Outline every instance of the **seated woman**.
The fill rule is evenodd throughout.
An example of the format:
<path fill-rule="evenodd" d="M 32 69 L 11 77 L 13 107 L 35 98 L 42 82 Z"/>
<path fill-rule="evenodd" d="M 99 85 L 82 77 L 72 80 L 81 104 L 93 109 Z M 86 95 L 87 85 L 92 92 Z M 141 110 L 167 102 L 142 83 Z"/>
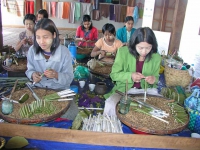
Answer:
<path fill-rule="evenodd" d="M 84 15 L 82 21 L 81 26 L 78 27 L 76 31 L 76 41 L 78 41 L 78 46 L 81 47 L 94 47 L 94 43 L 97 41 L 98 37 L 98 32 L 97 28 L 93 27 L 91 20 L 91 17 L 88 15 Z"/>
<path fill-rule="evenodd" d="M 44 18 L 48 18 L 48 12 L 44 9 L 40 9 L 37 13 L 37 21 L 38 21 Z"/>
<path fill-rule="evenodd" d="M 124 45 L 128 45 L 128 43 L 130 39 L 130 38 L 136 29 L 134 27 L 133 29 L 134 21 L 132 16 L 127 16 L 125 19 L 125 26 L 123 28 L 119 28 L 117 31 L 117 36 L 116 34 L 117 39 L 119 39 L 123 44 Z"/>
<path fill-rule="evenodd" d="M 60 45 L 60 41 L 58 35 L 58 30 L 52 20 L 45 18 L 43 19 L 42 19 L 36 24 L 34 32 L 35 36 L 34 38 L 34 42 L 33 46 L 31 46 L 28 52 L 27 61 L 28 59 L 26 75 L 29 79 L 36 83 L 35 85 L 39 87 L 45 88 L 56 89 L 65 89 L 69 88 L 74 76 L 73 73 L 72 61 L 70 53 L 66 46 Z"/>
<path fill-rule="evenodd" d="M 28 14 L 24 17 L 23 22 L 25 26 L 25 31 L 21 32 L 19 35 L 19 42 L 18 40 L 17 44 L 15 48 L 16 53 L 17 51 L 17 55 L 22 55 L 26 56 L 31 45 L 33 45 L 34 29 L 36 18 L 34 14 Z"/>
<path fill-rule="evenodd" d="M 111 92 L 103 96 L 107 99 L 105 105 L 104 114 L 112 115 L 116 115 L 115 108 L 116 105 L 119 100 L 116 95 L 115 91 L 118 90 L 122 92 L 125 92 L 126 80 L 128 80 L 128 90 L 135 88 L 140 89 L 140 88 L 144 89 L 145 87 L 145 81 L 147 84 L 147 88 L 156 88 L 158 83 L 161 57 L 157 52 L 158 51 L 158 47 L 156 38 L 153 32 L 150 28 L 146 27 L 142 28 L 139 28 L 135 31 L 130 40 L 129 45 L 129 46 L 122 47 L 118 50 L 117 55 L 115 59 L 115 61 L 112 67 L 112 71 L 110 74 L 111 79 L 117 83 L 115 85 Z"/>
<path fill-rule="evenodd" d="M 91 57 L 95 57 L 98 56 L 99 60 L 101 60 L 107 62 L 114 62 L 114 60 L 116 53 L 119 47 L 123 46 L 123 45 L 121 41 L 116 39 L 115 36 L 116 33 L 115 28 L 112 24 L 106 23 L 102 28 L 102 32 L 104 36 L 104 37 L 98 40 L 95 44 L 95 46 L 93 50 L 92 49 Z"/>

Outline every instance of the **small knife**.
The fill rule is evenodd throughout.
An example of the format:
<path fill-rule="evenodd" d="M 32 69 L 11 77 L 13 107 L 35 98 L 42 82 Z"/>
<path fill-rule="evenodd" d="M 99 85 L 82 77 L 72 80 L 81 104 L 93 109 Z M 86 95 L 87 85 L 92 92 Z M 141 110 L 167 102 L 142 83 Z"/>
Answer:
<path fill-rule="evenodd" d="M 33 90 L 29 84 L 27 82 L 26 84 L 27 86 L 32 93 L 33 96 L 38 102 L 40 99 L 37 95 Z"/>

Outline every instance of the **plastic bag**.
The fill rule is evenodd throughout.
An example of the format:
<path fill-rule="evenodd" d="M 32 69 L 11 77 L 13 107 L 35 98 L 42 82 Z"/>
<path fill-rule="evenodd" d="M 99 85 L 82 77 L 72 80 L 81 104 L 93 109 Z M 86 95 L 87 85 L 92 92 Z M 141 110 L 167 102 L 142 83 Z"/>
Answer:
<path fill-rule="evenodd" d="M 77 66 L 75 69 L 74 73 L 74 77 L 75 79 L 79 79 L 88 78 L 89 74 L 89 72 L 88 68 L 87 68 L 83 66 Z"/>

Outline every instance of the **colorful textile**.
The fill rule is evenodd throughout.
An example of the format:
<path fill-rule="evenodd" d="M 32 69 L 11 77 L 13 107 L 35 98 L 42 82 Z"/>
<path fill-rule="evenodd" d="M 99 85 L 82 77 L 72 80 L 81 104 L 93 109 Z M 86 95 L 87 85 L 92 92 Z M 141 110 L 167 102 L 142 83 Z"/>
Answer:
<path fill-rule="evenodd" d="M 22 17 L 24 16 L 24 0 L 19 0 L 17 1 L 16 2 L 16 8 L 17 16 Z"/>
<path fill-rule="evenodd" d="M 127 0 L 120 0 L 120 2 L 119 3 L 123 5 L 127 5 Z"/>
<path fill-rule="evenodd" d="M 133 7 L 134 7 L 135 0 L 128 0 L 128 5 L 126 6 Z"/>
<path fill-rule="evenodd" d="M 83 38 L 87 40 L 91 40 L 93 41 L 98 39 L 98 32 L 97 28 L 93 27 L 92 28 L 92 29 L 87 32 L 83 31 L 81 28 L 81 27 L 80 25 L 77 29 L 76 34 L 76 38 Z M 80 46 L 87 47 L 85 46 L 90 47 L 94 47 L 94 43 L 81 42 L 81 40 L 78 44 L 78 46 Z"/>
<path fill-rule="evenodd" d="M 46 2 L 47 7 L 46 11 L 47 9 L 48 15 L 50 18 L 51 16 L 51 2 Z"/>
<path fill-rule="evenodd" d="M 25 14 L 34 14 L 34 1 L 26 1 L 25 4 L 26 8 L 25 6 Z"/>
<path fill-rule="evenodd" d="M 90 0 L 77 0 L 80 2 L 86 3 L 90 3 Z"/>
<path fill-rule="evenodd" d="M 47 5 L 46 1 L 43 1 L 43 9 L 47 10 Z"/>
<path fill-rule="evenodd" d="M 86 15 L 90 15 L 90 14 L 92 10 L 92 7 L 90 3 L 81 3 L 82 8 L 81 12 L 82 10 L 81 14 L 83 15 L 88 14 Z"/>
<path fill-rule="evenodd" d="M 112 3 L 115 4 L 119 4 L 119 0 L 112 0 Z"/>
<path fill-rule="evenodd" d="M 69 18 L 70 8 L 71 7 L 70 4 L 71 6 L 70 2 L 63 2 L 63 11 L 62 18 L 64 19 L 68 19 Z"/>
<path fill-rule="evenodd" d="M 133 16 L 134 7 L 131 7 L 127 6 L 127 11 L 126 16 Z"/>
<path fill-rule="evenodd" d="M 110 5 L 108 4 L 100 4 L 100 15 L 106 18 L 109 16 L 109 11 Z"/>
<path fill-rule="evenodd" d="M 74 18 L 75 12 L 75 3 L 73 2 L 71 2 L 70 8 L 69 19 L 69 23 L 74 23 L 74 20 L 75 16 Z"/>
<path fill-rule="evenodd" d="M 62 19 L 63 9 L 63 2 L 59 2 L 57 3 L 56 16 L 57 18 Z"/>
<path fill-rule="evenodd" d="M 75 15 L 74 13 L 75 19 L 76 21 L 80 20 L 81 15 L 80 17 L 81 8 L 81 4 L 77 2 L 75 4 Z"/>
<path fill-rule="evenodd" d="M 110 12 L 110 20 L 115 20 L 115 9 L 114 5 L 110 5 L 110 10 L 109 8 Z"/>
<path fill-rule="evenodd" d="M 52 13 L 51 17 L 56 17 L 56 8 L 57 2 L 51 2 L 51 15 Z"/>
<path fill-rule="evenodd" d="M 93 9 L 98 10 L 99 10 L 99 0 L 93 0 L 92 4 L 93 8 Z"/>
<path fill-rule="evenodd" d="M 133 15 L 134 23 L 136 24 L 139 18 L 139 11 L 137 6 L 135 6 L 134 9 Z"/>
<path fill-rule="evenodd" d="M 8 12 L 16 14 L 16 7 L 15 9 L 16 4 L 15 1 L 9 0 L 6 1 L 7 10 Z"/>

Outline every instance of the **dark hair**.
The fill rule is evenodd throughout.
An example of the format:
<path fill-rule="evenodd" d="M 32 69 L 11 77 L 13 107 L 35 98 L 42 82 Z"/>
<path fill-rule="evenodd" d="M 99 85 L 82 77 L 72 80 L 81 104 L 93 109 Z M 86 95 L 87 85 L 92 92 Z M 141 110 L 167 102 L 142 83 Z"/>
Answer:
<path fill-rule="evenodd" d="M 41 9 L 36 13 L 39 14 L 43 15 L 43 18 L 48 18 L 48 13 L 45 9 Z"/>
<path fill-rule="evenodd" d="M 102 28 L 102 32 L 104 35 L 105 31 L 109 31 L 108 32 L 113 34 L 115 36 L 116 35 L 116 31 L 114 25 L 112 24 L 106 23 Z"/>
<path fill-rule="evenodd" d="M 85 28 L 83 24 L 85 22 L 91 22 L 91 24 L 89 28 L 89 30 L 91 30 L 93 26 L 90 15 L 84 15 L 81 23 L 81 29 L 84 30 Z"/>
<path fill-rule="evenodd" d="M 36 31 L 40 29 L 46 30 L 52 33 L 53 36 L 55 32 L 56 33 L 56 37 L 53 40 L 52 46 L 51 46 L 50 50 L 53 55 L 55 52 L 55 51 L 59 45 L 60 44 L 59 35 L 58 29 L 56 27 L 53 21 L 47 18 L 42 18 L 44 19 L 39 20 L 37 24 L 35 25 L 34 32 L 34 46 L 36 49 L 36 54 L 38 54 L 43 51 L 39 45 L 38 44 L 36 40 Z"/>
<path fill-rule="evenodd" d="M 147 55 L 146 58 L 148 62 L 150 60 L 153 53 L 157 53 L 158 49 L 157 48 L 158 46 L 156 38 L 154 33 L 149 27 L 145 27 L 141 28 L 143 27 L 136 29 L 134 33 L 132 35 L 129 42 L 129 49 L 130 53 L 136 57 L 136 59 L 139 59 L 139 55 L 136 49 L 136 45 L 140 43 L 141 42 L 147 42 L 147 43 L 152 45 L 152 49 L 151 50 Z"/>
<path fill-rule="evenodd" d="M 134 22 L 134 20 L 132 16 L 128 16 L 125 18 L 125 22 L 132 21 Z"/>
<path fill-rule="evenodd" d="M 32 20 L 35 24 L 36 18 L 37 17 L 33 14 L 26 14 L 23 20 L 23 24 L 25 25 L 25 20 Z"/>

